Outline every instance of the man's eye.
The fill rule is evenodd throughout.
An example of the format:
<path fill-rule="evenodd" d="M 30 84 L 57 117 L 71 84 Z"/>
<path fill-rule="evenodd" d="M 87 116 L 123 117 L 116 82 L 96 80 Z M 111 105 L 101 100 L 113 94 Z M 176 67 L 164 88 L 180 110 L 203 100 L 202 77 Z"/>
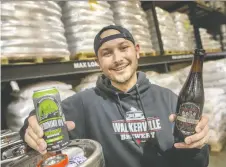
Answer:
<path fill-rule="evenodd" d="M 127 50 L 128 46 L 123 46 L 123 48 L 122 46 L 120 50 L 124 51 Z"/>
<path fill-rule="evenodd" d="M 106 52 L 102 54 L 104 55 L 103 56 L 107 57 L 111 55 L 111 53 L 110 52 Z"/>

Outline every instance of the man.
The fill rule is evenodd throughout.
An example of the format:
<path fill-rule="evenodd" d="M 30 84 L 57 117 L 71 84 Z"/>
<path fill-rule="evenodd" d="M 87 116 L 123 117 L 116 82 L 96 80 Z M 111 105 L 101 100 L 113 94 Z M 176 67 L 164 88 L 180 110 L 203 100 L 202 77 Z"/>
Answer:
<path fill-rule="evenodd" d="M 102 145 L 107 167 L 139 167 L 143 166 L 162 167 L 204 167 L 208 166 L 208 149 L 206 145 L 208 129 L 208 120 L 203 116 L 196 128 L 197 133 L 185 139 L 185 143 L 175 143 L 172 132 L 175 115 L 172 113 L 176 111 L 177 96 L 169 90 L 150 83 L 143 72 L 136 72 L 138 65 L 139 53 L 140 47 L 135 42 L 129 31 L 119 26 L 115 26 L 111 25 L 103 28 L 96 36 L 94 42 L 94 49 L 98 59 L 98 63 L 104 75 L 99 76 L 96 87 L 79 93 L 63 101 L 62 105 L 65 116 L 71 139 L 80 138 L 89 138 L 97 141 Z M 21 130 L 21 135 L 29 146 L 43 154 L 46 153 L 46 144 L 42 138 L 43 132 L 38 123 L 33 111 Z"/>

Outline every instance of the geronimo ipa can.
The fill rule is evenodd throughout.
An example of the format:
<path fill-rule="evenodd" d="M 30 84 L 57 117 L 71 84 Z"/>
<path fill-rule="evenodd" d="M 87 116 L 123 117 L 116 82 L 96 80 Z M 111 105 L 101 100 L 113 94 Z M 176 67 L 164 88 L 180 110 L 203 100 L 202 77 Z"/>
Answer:
<path fill-rule="evenodd" d="M 47 151 L 49 152 L 53 152 L 58 151 L 67 146 L 70 142 L 66 125 L 64 124 L 65 120 L 61 105 L 61 101 L 59 91 L 55 88 L 48 88 L 50 89 L 39 90 L 34 92 L 33 96 L 33 100 L 36 112 L 37 119 L 44 132 L 44 137 L 43 137 L 47 144 Z"/>

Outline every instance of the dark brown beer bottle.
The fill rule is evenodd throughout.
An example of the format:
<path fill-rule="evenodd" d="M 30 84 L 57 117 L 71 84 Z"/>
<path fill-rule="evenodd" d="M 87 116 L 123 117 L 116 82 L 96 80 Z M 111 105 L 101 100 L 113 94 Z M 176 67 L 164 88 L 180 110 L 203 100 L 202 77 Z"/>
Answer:
<path fill-rule="evenodd" d="M 193 135 L 195 132 L 196 125 L 197 125 L 202 115 L 202 113 L 204 102 L 204 97 L 203 78 L 202 74 L 204 55 L 205 57 L 205 51 L 202 49 L 196 49 L 195 51 L 193 60 L 190 72 L 184 85 L 179 94 L 178 98 L 177 109 L 176 111 L 177 117 L 175 122 L 174 133 L 175 142 L 184 142 L 184 139 L 188 136 Z"/>

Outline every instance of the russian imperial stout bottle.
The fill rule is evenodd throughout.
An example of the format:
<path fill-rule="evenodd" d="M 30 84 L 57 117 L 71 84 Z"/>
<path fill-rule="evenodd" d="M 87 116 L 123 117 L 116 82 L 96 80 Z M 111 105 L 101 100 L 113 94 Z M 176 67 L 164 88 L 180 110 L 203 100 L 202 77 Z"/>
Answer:
<path fill-rule="evenodd" d="M 193 135 L 195 132 L 196 125 L 197 125 L 202 115 L 202 113 L 204 102 L 204 97 L 203 78 L 202 73 L 204 54 L 205 56 L 205 51 L 201 49 L 196 49 L 195 51 L 191 69 L 186 81 L 181 90 L 178 97 L 177 110 L 176 109 L 177 119 L 176 117 L 174 132 L 175 142 L 184 142 L 184 139 L 188 136 Z"/>

